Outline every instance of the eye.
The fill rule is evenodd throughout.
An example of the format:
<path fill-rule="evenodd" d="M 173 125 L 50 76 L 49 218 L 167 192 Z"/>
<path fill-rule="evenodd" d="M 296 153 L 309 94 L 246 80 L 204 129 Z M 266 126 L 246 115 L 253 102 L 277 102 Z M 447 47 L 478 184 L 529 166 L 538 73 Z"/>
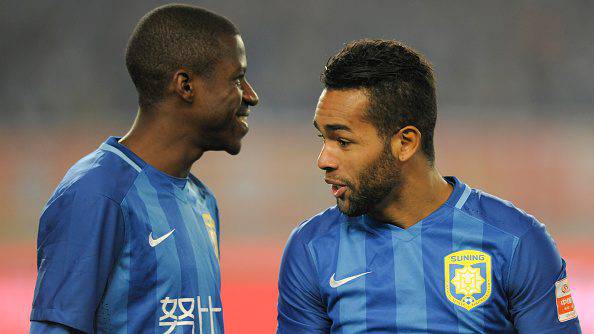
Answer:
<path fill-rule="evenodd" d="M 242 85 L 245 80 L 245 76 L 246 77 L 244 72 L 242 72 L 235 77 L 234 82 L 234 83 L 237 87 L 242 88 Z"/>
<path fill-rule="evenodd" d="M 337 140 L 337 141 L 340 147 L 346 147 L 351 143 L 340 138 L 338 139 Z"/>

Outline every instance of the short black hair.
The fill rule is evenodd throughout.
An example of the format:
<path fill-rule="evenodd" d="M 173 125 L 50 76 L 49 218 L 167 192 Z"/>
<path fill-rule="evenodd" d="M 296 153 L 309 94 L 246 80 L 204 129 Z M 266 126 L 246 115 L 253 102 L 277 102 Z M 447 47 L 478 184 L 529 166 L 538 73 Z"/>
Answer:
<path fill-rule="evenodd" d="M 396 40 L 362 39 L 348 43 L 342 50 L 327 61 L 325 68 L 321 75 L 321 80 L 326 89 L 365 89 L 371 104 L 363 117 L 376 127 L 380 135 L 385 139 L 390 138 L 404 126 L 412 125 L 418 128 L 421 134 L 422 150 L 426 155 L 430 163 L 434 162 L 435 156 L 433 142 L 433 136 L 437 114 L 437 108 L 434 76 L 432 67 L 422 54 Z"/>
<path fill-rule="evenodd" d="M 231 21 L 222 16 L 202 8 L 188 5 L 171 4 L 156 8 L 143 16 L 137 24 L 128 42 L 126 50 L 126 66 L 139 95 L 139 106 L 148 108 L 163 99 L 166 88 L 173 73 L 183 67 L 187 68 L 198 75 L 207 76 L 211 74 L 215 64 L 223 57 L 226 51 L 221 42 L 220 38 L 224 36 L 235 36 L 240 32 Z"/>

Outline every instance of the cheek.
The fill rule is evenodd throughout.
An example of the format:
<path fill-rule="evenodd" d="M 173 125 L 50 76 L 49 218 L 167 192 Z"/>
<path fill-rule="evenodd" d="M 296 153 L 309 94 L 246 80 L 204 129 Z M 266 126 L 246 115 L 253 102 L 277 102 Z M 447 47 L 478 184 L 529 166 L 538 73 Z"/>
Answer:
<path fill-rule="evenodd" d="M 357 156 L 356 154 L 343 154 L 339 164 L 340 168 L 342 171 L 341 175 L 342 175 L 345 182 L 348 186 L 357 189 L 361 175 L 365 169 L 361 161 L 361 156 Z"/>
<path fill-rule="evenodd" d="M 219 125 L 225 125 L 229 126 L 231 121 L 233 120 L 238 109 L 241 104 L 241 94 L 237 94 L 237 92 L 235 89 L 231 89 L 224 95 L 217 99 L 215 105 L 212 106 L 212 110 L 215 111 L 213 117 L 218 120 Z"/>
<path fill-rule="evenodd" d="M 376 175 L 367 175 L 372 171 L 372 167 L 379 157 L 380 154 L 370 152 L 370 149 L 366 149 L 353 155 L 352 159 L 350 163 L 350 170 L 351 180 L 358 189 L 360 186 L 361 180 L 366 179 L 374 178 Z"/>
<path fill-rule="evenodd" d="M 228 124 L 226 126 L 231 126 L 235 120 L 236 114 L 240 108 L 242 99 L 241 97 L 241 93 L 238 93 L 237 90 L 230 90 L 226 96 L 219 100 L 219 105 L 214 107 L 218 109 L 218 119 Z"/>
<path fill-rule="evenodd" d="M 242 91 L 238 88 L 235 85 L 228 93 L 226 97 L 227 105 L 235 110 L 237 110 L 241 104 L 242 100 Z"/>

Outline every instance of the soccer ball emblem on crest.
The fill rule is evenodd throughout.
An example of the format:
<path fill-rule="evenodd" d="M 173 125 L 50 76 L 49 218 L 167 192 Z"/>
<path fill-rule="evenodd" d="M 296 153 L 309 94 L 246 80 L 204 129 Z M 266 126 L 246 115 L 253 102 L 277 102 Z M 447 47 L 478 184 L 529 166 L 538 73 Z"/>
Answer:
<path fill-rule="evenodd" d="M 461 250 L 447 255 L 444 259 L 445 292 L 448 299 L 453 303 L 467 310 L 470 310 L 486 301 L 490 297 L 492 284 L 491 275 L 491 257 L 486 253 L 476 250 Z"/>

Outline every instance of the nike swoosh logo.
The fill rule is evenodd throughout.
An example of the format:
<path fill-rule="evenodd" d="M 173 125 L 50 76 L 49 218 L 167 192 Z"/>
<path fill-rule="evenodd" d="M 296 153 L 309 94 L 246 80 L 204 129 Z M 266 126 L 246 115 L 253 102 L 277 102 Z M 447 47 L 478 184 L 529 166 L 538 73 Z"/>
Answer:
<path fill-rule="evenodd" d="M 337 281 L 335 279 L 335 272 L 331 277 L 329 283 L 332 288 L 336 288 L 345 284 L 357 278 L 365 275 L 371 273 L 371 271 L 363 273 L 362 273 L 348 277 L 341 279 Z"/>
<path fill-rule="evenodd" d="M 149 244 L 151 247 L 155 247 L 158 245 L 171 235 L 175 230 L 175 228 L 164 235 L 156 239 L 153 239 L 152 235 L 152 231 L 149 235 Z"/>

